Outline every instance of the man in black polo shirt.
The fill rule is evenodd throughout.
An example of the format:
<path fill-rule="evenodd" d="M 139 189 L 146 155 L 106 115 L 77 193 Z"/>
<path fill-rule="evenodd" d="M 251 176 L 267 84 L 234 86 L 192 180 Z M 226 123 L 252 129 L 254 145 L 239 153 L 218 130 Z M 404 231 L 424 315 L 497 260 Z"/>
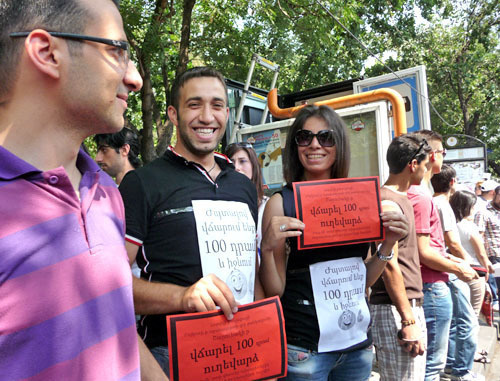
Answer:
<path fill-rule="evenodd" d="M 131 262 L 136 259 L 141 271 L 141 279 L 134 279 L 134 297 L 136 312 L 142 315 L 138 330 L 168 375 L 168 356 L 165 314 L 213 310 L 219 306 L 229 321 L 237 311 L 237 303 L 250 301 L 263 295 L 256 274 L 255 225 L 257 214 L 257 197 L 255 187 L 247 177 L 237 172 L 226 156 L 213 152 L 224 135 L 228 114 L 227 91 L 223 77 L 219 72 L 204 66 L 188 70 L 177 78 L 172 88 L 172 104 L 168 109 L 169 118 L 177 128 L 177 144 L 168 149 L 164 156 L 143 167 L 126 175 L 120 186 L 126 212 L 127 251 Z"/>

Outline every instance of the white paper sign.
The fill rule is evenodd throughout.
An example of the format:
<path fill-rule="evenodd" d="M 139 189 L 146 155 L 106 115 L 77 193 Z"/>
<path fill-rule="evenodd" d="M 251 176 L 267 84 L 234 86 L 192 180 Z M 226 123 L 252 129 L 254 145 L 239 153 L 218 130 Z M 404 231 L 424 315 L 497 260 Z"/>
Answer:
<path fill-rule="evenodd" d="M 495 277 L 500 277 L 500 263 L 495 263 L 494 265 L 493 263 L 493 268 L 495 271 L 493 275 Z"/>
<path fill-rule="evenodd" d="M 255 223 L 247 204 L 239 202 L 204 200 L 192 200 L 196 224 L 203 276 L 213 273 L 227 284 L 233 293 L 236 300 L 242 304 L 254 301 L 255 264 L 256 254 L 256 232 Z"/>
<path fill-rule="evenodd" d="M 367 339 L 367 330 L 370 320 L 369 309 L 365 299 L 366 269 L 362 258 L 356 257 L 316 263 L 310 266 L 310 271 L 314 297 L 320 333 L 320 337 L 318 345 L 318 352 L 326 352 L 344 349 L 361 342 Z"/>

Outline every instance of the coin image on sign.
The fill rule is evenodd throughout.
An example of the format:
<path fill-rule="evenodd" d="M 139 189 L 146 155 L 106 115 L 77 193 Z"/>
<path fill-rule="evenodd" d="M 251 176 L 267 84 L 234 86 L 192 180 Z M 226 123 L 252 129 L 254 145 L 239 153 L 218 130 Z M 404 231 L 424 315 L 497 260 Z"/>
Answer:
<path fill-rule="evenodd" d="M 458 139 L 456 137 L 452 136 L 450 137 L 448 137 L 446 141 L 447 145 L 452 147 L 456 145 L 458 143 Z"/>
<path fill-rule="evenodd" d="M 238 299 L 246 295 L 247 291 L 247 283 L 245 275 L 238 269 L 232 270 L 227 279 L 226 283 L 233 293 L 236 299 Z"/>
<path fill-rule="evenodd" d="M 347 310 L 343 312 L 339 318 L 338 323 L 339 327 L 343 330 L 348 330 L 352 328 L 355 325 L 356 321 L 356 317 L 355 313 L 349 310 Z"/>

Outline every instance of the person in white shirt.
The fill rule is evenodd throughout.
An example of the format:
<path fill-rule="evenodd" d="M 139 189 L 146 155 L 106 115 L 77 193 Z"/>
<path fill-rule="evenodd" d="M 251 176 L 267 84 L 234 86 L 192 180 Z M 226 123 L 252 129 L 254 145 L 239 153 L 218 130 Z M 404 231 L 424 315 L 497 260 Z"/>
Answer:
<path fill-rule="evenodd" d="M 483 239 L 476 224 L 473 222 L 471 213 L 477 198 L 473 193 L 466 191 L 456 191 L 450 198 L 450 204 L 456 217 L 459 236 L 462 246 L 467 254 L 467 259 L 473 267 L 480 267 L 486 271 L 478 271 L 480 278 L 469 283 L 471 290 L 471 303 L 476 315 L 478 315 L 484 298 L 486 280 L 488 279 L 488 274 L 492 274 L 494 271 L 492 264 L 486 254 Z"/>

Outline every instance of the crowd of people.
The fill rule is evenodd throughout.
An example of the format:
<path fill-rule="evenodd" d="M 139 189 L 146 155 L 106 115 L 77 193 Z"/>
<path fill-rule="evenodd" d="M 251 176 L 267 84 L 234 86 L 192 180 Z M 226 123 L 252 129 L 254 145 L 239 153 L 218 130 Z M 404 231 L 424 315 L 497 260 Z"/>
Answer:
<path fill-rule="evenodd" d="M 478 315 L 489 287 L 498 306 L 497 285 L 493 273 L 500 254 L 500 186 L 491 179 L 479 184 L 480 196 L 456 188 L 456 172 L 442 162 L 446 153 L 439 133 L 425 130 L 393 138 L 386 153 L 390 174 L 380 191 L 384 239 L 376 244 L 363 243 L 298 250 L 297 240 L 307 228 L 297 217 L 292 186 L 296 182 L 348 178 L 350 163 L 350 144 L 344 123 L 334 110 L 325 106 L 302 107 L 289 130 L 283 157 L 285 187 L 270 197 L 264 196 L 262 175 L 254 148 L 246 142 L 227 145 L 225 155 L 215 152 L 225 133 L 229 113 L 226 83 L 220 72 L 208 67 L 194 67 L 179 75 L 173 84 L 168 115 L 177 132 L 177 141 L 159 158 L 141 167 L 138 134 L 124 126 L 128 92 L 141 90 L 142 80 L 129 56 L 129 49 L 117 1 L 5 1 L 0 6 L 0 249 L 4 256 L 0 266 L 0 379 L 81 380 L 167 380 L 170 364 L 165 317 L 173 314 L 221 310 L 228 321 L 233 319 L 241 303 L 279 295 L 283 309 L 288 351 L 287 380 L 369 380 L 375 353 L 382 380 L 478 380 L 471 367 L 477 358 Z M 201 245 L 203 223 L 211 222 L 206 211 L 227 208 L 248 216 L 249 228 L 231 237 L 245 249 L 238 254 L 245 265 L 229 273 L 204 271 L 214 266 L 209 245 Z M 348 297 L 356 304 L 357 329 L 349 329 L 330 322 L 342 320 L 342 312 L 329 309 L 315 287 L 320 272 L 347 266 L 355 271 L 347 286 L 367 291 Z M 96 164 L 85 151 L 81 143 L 91 135 L 97 145 Z M 234 283 L 246 279 L 239 289 Z"/>

